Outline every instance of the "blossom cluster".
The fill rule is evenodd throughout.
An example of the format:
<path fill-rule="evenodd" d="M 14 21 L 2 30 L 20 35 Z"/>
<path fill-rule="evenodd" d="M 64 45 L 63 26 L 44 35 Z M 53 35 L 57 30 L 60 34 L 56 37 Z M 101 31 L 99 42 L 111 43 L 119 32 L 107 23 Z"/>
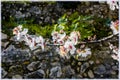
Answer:
<path fill-rule="evenodd" d="M 51 34 L 53 42 L 53 44 L 58 44 L 60 45 L 58 51 L 60 55 L 61 56 L 65 58 L 66 56 L 66 58 L 70 56 L 68 55 L 72 55 L 77 54 L 77 55 L 82 57 L 86 57 L 91 54 L 91 52 L 90 48 L 85 48 L 84 50 L 78 49 L 75 47 L 77 45 L 78 41 L 80 38 L 80 33 L 77 31 L 75 31 L 71 32 L 69 36 L 65 34 L 67 33 L 62 29 L 59 31 L 53 31 Z M 14 34 L 17 41 L 24 41 L 26 45 L 28 45 L 32 51 L 33 50 L 36 48 L 41 47 L 44 52 L 45 45 L 45 41 L 42 36 L 29 35 L 28 33 L 28 29 L 26 28 L 22 29 L 22 25 L 20 25 L 18 26 L 13 29 L 13 34 Z"/>
<path fill-rule="evenodd" d="M 91 51 L 90 48 L 86 48 L 82 50 L 80 49 L 78 49 L 74 46 L 77 45 L 78 41 L 80 38 L 80 33 L 78 31 L 74 31 L 70 33 L 70 36 L 66 35 L 66 33 L 62 30 L 58 31 L 60 32 L 56 31 L 53 31 L 51 35 L 52 35 L 52 37 L 54 44 L 61 44 L 61 46 L 59 48 L 60 52 L 59 50 L 60 57 L 61 55 L 64 59 L 65 57 L 68 58 L 69 56 L 69 52 L 71 56 L 72 55 L 77 54 L 79 56 L 84 57 L 88 57 L 86 56 L 91 55 Z"/>
<path fill-rule="evenodd" d="M 118 5 L 117 1 L 107 0 L 107 5 L 108 3 L 111 10 L 119 9 L 119 5 Z"/>
<path fill-rule="evenodd" d="M 113 34 L 118 34 L 119 32 L 119 28 L 118 30 L 119 26 L 119 20 L 115 21 L 116 22 L 111 21 L 110 29 L 111 28 L 113 32 Z"/>
<path fill-rule="evenodd" d="M 25 41 L 26 42 L 26 46 L 27 44 L 30 48 L 32 50 L 38 47 L 41 47 L 43 51 L 44 49 L 44 40 L 42 36 L 38 36 L 26 34 L 28 33 L 28 29 L 27 28 L 23 29 L 22 30 L 22 25 L 20 25 L 18 26 L 13 29 L 13 33 L 15 36 L 18 42 L 19 41 Z"/>
<path fill-rule="evenodd" d="M 114 44 L 109 43 L 109 47 L 111 51 L 112 49 L 113 54 L 110 56 L 115 60 L 119 60 L 118 52 L 119 53 L 117 46 L 112 45 Z"/>

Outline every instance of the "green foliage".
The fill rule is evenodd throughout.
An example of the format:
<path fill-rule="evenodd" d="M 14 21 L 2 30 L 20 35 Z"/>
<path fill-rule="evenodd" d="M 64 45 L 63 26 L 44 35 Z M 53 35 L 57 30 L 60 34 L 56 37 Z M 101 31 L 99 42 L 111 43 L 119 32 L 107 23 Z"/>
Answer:
<path fill-rule="evenodd" d="M 91 19 L 92 21 L 92 16 L 83 16 L 78 14 L 78 12 L 74 12 L 76 13 L 71 14 L 73 15 L 67 16 L 67 14 L 64 14 L 58 21 L 58 29 L 60 25 L 61 27 L 61 24 L 64 28 L 64 29 L 67 33 L 68 35 L 71 31 L 75 31 L 75 30 L 80 32 L 81 36 L 81 40 L 83 40 L 89 36 L 92 36 L 93 35 L 92 31 L 95 29 L 91 26 L 90 21 Z"/>
<path fill-rule="evenodd" d="M 29 20 L 26 20 L 22 19 L 16 20 L 12 17 L 11 16 L 9 21 L 2 21 L 2 32 L 5 33 L 10 36 L 13 36 L 12 31 L 13 28 L 19 25 L 23 25 L 23 28 L 28 28 L 29 32 L 29 34 L 34 35 L 38 35 L 38 36 L 40 35 L 44 37 L 45 38 L 49 38 L 51 37 L 51 33 L 53 30 L 58 31 L 61 29 L 63 29 L 69 36 L 70 32 L 75 31 L 79 31 L 81 35 L 81 40 L 85 40 L 86 39 L 90 36 L 97 35 L 98 38 L 104 37 L 109 35 L 110 33 L 108 35 L 108 31 L 109 33 L 110 31 L 109 27 L 105 27 L 107 26 L 105 25 L 108 20 L 94 17 L 89 15 L 85 16 L 81 15 L 80 16 L 78 12 L 76 12 L 74 13 L 69 16 L 66 14 L 65 13 L 62 17 L 61 16 L 58 20 L 56 24 L 48 25 L 40 26 L 42 25 L 37 24 L 33 24 L 33 19 Z"/>
<path fill-rule="evenodd" d="M 41 25 L 33 24 L 24 24 L 23 26 L 24 28 L 28 28 L 30 34 L 33 34 L 34 34 L 39 36 L 40 35 L 44 37 L 45 38 L 50 38 L 51 34 L 52 31 L 54 27 L 50 26 L 52 25 L 47 25 L 43 27 Z M 32 33 L 30 33 L 30 32 L 31 32 Z"/>

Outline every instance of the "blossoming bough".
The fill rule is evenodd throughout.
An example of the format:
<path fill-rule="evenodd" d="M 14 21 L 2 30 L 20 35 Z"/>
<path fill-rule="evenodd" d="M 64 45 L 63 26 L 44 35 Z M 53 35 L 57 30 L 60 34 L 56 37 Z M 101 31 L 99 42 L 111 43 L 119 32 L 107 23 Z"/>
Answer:
<path fill-rule="evenodd" d="M 86 60 L 86 59 L 90 58 L 90 57 L 92 53 L 90 48 L 86 48 L 82 49 L 81 48 L 77 49 L 75 46 L 78 44 L 79 44 L 81 43 L 77 41 L 80 39 L 80 35 L 79 31 L 74 31 L 70 33 L 70 36 L 66 35 L 65 31 L 62 29 L 58 31 L 55 31 L 55 30 L 50 34 L 52 35 L 53 45 L 58 45 L 59 47 L 58 52 L 61 57 L 65 58 L 69 58 L 71 54 L 73 56 L 75 56 L 73 57 L 80 61 L 82 60 Z M 42 36 L 38 36 L 32 35 L 27 34 L 28 30 L 29 29 L 24 28 L 26 29 L 22 29 L 22 25 L 20 25 L 16 27 L 13 30 L 13 34 L 14 34 L 17 41 L 24 41 L 27 43 L 25 44 L 29 46 L 31 50 L 35 50 L 36 48 L 41 47 L 41 48 L 43 52 L 45 48 L 45 44 L 47 46 L 50 46 L 50 43 L 49 45 L 45 43 L 45 41 Z M 111 38 L 118 35 L 119 32 L 118 31 L 119 21 L 118 20 L 114 22 L 112 20 L 111 23 L 110 27 L 113 32 L 113 35 L 111 35 L 102 39 L 95 41 L 83 42 L 83 44 L 88 43 L 94 43 L 103 41 Z"/>
<path fill-rule="evenodd" d="M 18 25 L 20 26 L 14 28 L 13 30 L 13 34 L 14 34 L 18 42 L 19 41 L 24 41 L 27 43 L 25 44 L 29 46 L 31 50 L 33 50 L 38 47 L 41 47 L 44 52 L 44 40 L 42 36 L 37 37 L 37 36 L 27 34 L 28 30 L 29 29 L 26 29 L 22 30 L 22 25 Z"/>
<path fill-rule="evenodd" d="M 77 50 L 75 46 L 76 44 L 77 46 L 78 41 L 80 38 L 80 33 L 78 31 L 74 31 L 70 33 L 70 36 L 66 35 L 66 33 L 62 30 L 58 31 L 60 32 L 54 31 L 53 31 L 51 35 L 52 35 L 52 37 L 54 45 L 60 44 L 62 46 L 59 46 L 59 53 L 61 57 L 65 58 L 69 58 L 70 55 L 77 55 L 83 57 L 87 57 L 88 53 L 87 55 L 85 52 L 86 56 L 82 55 L 79 55 L 79 53 L 76 54 L 76 50 Z M 16 41 L 24 41 L 27 43 L 25 44 L 29 46 L 31 50 L 33 50 L 39 47 L 41 47 L 44 52 L 44 49 L 45 45 L 46 45 L 44 40 L 42 36 L 35 36 L 27 34 L 28 30 L 29 29 L 23 29 L 22 31 L 22 25 L 20 25 L 16 27 L 13 29 L 13 34 L 14 34 L 16 39 L 18 40 Z"/>

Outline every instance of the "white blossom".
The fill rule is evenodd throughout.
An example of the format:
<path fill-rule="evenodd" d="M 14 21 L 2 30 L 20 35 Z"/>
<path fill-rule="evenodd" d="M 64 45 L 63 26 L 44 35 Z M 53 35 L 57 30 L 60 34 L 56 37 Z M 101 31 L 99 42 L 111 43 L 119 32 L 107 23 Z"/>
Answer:
<path fill-rule="evenodd" d="M 42 36 L 36 37 L 38 36 L 32 35 L 27 34 L 28 30 L 29 29 L 25 28 L 22 30 L 22 25 L 18 25 L 20 26 L 14 28 L 13 31 L 13 33 L 18 41 L 25 41 L 26 42 L 26 46 L 27 44 L 30 48 L 32 50 L 38 47 L 41 47 L 43 51 L 44 49 L 44 40 Z"/>
<path fill-rule="evenodd" d="M 61 46 L 59 47 L 60 49 L 59 53 L 61 57 L 65 58 L 66 57 L 67 59 L 68 55 L 68 52 L 64 46 Z"/>
<path fill-rule="evenodd" d="M 107 0 L 107 5 L 108 3 L 111 10 L 119 9 L 119 7 L 117 3 L 117 1 L 115 1 Z"/>
<path fill-rule="evenodd" d="M 84 57 L 88 57 L 86 56 L 91 55 L 91 49 L 90 48 L 86 48 L 83 50 L 77 50 L 78 56 Z"/>
<path fill-rule="evenodd" d="M 26 35 L 28 31 L 28 29 L 26 27 L 21 33 L 21 35 Z"/>
<path fill-rule="evenodd" d="M 55 31 L 53 31 L 51 35 L 52 35 L 53 42 L 56 44 L 63 44 L 64 43 L 64 39 L 66 35 L 65 31 L 64 33 L 59 33 Z"/>
<path fill-rule="evenodd" d="M 114 60 L 118 60 L 119 62 L 119 56 L 114 54 L 111 55 L 111 56 Z"/>
<path fill-rule="evenodd" d="M 39 47 L 40 45 L 42 49 L 44 52 L 44 40 L 42 36 L 36 37 L 36 40 L 35 41 L 37 45 L 35 45 Z"/>
<path fill-rule="evenodd" d="M 79 32 L 75 31 L 71 32 L 69 39 L 71 40 L 71 43 L 72 41 L 75 46 L 78 42 L 78 38 L 79 40 L 80 36 Z"/>
<path fill-rule="evenodd" d="M 117 23 L 112 21 L 110 26 L 111 30 L 112 28 L 113 34 L 117 34 L 118 33 L 118 29 L 116 28 L 118 28 L 118 24 L 115 24 Z"/>
<path fill-rule="evenodd" d="M 70 54 L 73 55 L 74 54 L 76 49 L 74 45 L 71 41 L 66 41 L 64 45 L 64 46 L 67 50 L 69 52 L 70 50 Z"/>

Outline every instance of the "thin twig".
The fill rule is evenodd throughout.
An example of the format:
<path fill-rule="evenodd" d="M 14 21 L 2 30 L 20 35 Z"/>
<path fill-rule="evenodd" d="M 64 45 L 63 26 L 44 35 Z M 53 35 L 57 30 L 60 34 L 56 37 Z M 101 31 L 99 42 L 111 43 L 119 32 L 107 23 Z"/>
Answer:
<path fill-rule="evenodd" d="M 93 43 L 97 43 L 105 41 L 110 39 L 118 35 L 119 34 L 114 34 L 116 35 L 111 35 L 98 40 L 94 41 L 81 42 L 78 42 L 78 44 L 82 44 Z M 45 44 L 48 46 L 62 46 L 62 44 Z M 119 40 L 115 40 L 113 41 L 117 41 Z M 111 40 L 110 42 L 112 42 Z"/>
<path fill-rule="evenodd" d="M 94 41 L 81 42 L 78 42 L 78 44 L 87 44 L 94 43 L 98 43 L 109 40 L 110 39 L 114 37 L 120 35 L 118 34 L 114 34 L 116 35 L 111 35 L 98 40 Z M 46 43 L 46 46 L 62 46 L 64 44 L 52 44 Z M 14 45 L 15 44 L 13 40 L 10 40 L 10 43 L 11 41 Z M 118 41 L 118 39 L 113 41 L 111 40 L 110 42 Z"/>
<path fill-rule="evenodd" d="M 78 42 L 78 44 L 82 44 L 91 43 L 97 43 L 105 41 L 110 39 L 118 35 L 119 34 L 114 34 L 116 35 L 111 35 L 98 40 L 94 41 L 82 42 Z"/>

